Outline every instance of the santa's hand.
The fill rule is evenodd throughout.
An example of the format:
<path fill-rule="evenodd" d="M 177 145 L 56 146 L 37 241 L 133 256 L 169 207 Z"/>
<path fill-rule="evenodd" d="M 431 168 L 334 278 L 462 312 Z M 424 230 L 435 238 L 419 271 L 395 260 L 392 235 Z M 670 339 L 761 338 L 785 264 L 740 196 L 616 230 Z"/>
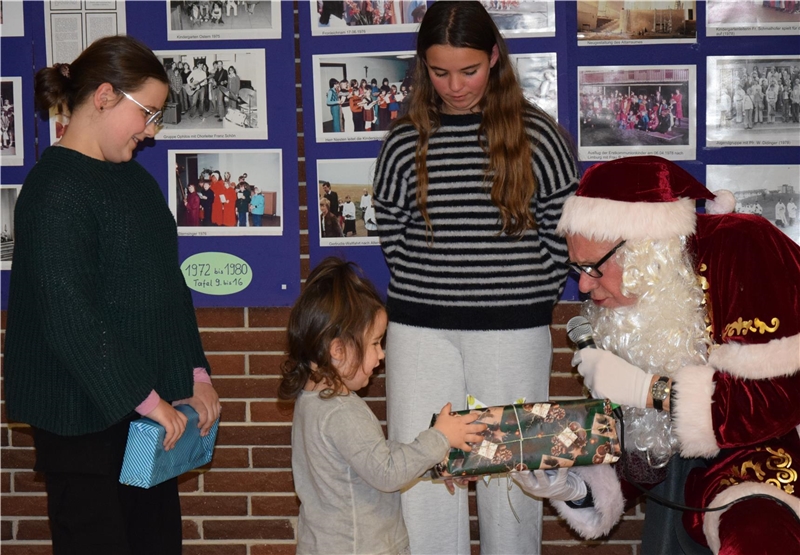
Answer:
<path fill-rule="evenodd" d="M 511 478 L 526 492 L 533 496 L 561 501 L 574 501 L 584 499 L 587 494 L 587 488 L 585 482 L 566 468 L 528 471 L 515 471 L 510 473 Z"/>
<path fill-rule="evenodd" d="M 584 348 L 576 353 L 573 359 L 573 365 L 577 365 L 578 372 L 583 376 L 586 387 L 590 389 L 594 398 L 607 398 L 614 403 L 640 408 L 646 408 L 652 376 L 607 350 Z"/>

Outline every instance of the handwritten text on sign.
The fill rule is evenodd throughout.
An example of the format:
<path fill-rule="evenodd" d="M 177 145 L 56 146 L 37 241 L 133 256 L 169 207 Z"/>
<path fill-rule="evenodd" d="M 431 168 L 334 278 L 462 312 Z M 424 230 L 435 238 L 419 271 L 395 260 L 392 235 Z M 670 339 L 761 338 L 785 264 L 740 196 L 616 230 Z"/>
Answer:
<path fill-rule="evenodd" d="M 212 295 L 230 295 L 241 291 L 249 286 L 252 280 L 252 270 L 247 262 L 236 256 L 227 253 L 217 252 L 206 252 L 193 255 L 186 259 L 181 266 L 184 277 L 189 288 L 201 293 Z"/>

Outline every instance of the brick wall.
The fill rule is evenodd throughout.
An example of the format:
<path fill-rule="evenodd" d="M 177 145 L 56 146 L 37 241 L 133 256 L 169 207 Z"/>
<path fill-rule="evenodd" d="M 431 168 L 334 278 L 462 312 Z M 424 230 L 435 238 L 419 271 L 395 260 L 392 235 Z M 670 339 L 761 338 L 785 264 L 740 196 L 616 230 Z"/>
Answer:
<path fill-rule="evenodd" d="M 213 370 L 213 381 L 222 401 L 222 418 L 213 461 L 207 466 L 182 476 L 180 480 L 185 555 L 294 555 L 295 531 L 299 504 L 292 487 L 290 438 L 291 406 L 278 401 L 276 396 L 289 308 L 218 308 L 196 310 L 204 347 Z M 34 459 L 30 429 L 26 425 L 7 422 L 4 401 L 0 398 L 0 540 L 3 555 L 51 555 L 43 478 L 32 471 Z M 545 503 L 545 515 L 542 555 L 638 555 L 643 513 L 641 505 L 630 510 L 608 538 L 601 542 L 581 542 Z M 579 310 L 576 303 L 561 303 L 555 308 L 552 329 L 555 352 L 550 388 L 552 398 L 580 397 L 582 387 L 569 364 L 572 354 L 566 343 L 565 323 Z M 302 278 L 309 272 L 304 151 L 299 64 L 296 73 L 297 90 L 300 208 L 300 257 Z M 385 381 L 383 373 L 375 376 L 367 389 L 360 392 L 380 420 L 385 420 Z M 472 522 L 472 552 L 477 555 L 479 551 L 474 493 L 469 497 Z M 0 342 L 5 338 L 6 312 L 0 321 Z M 299 56 L 299 42 L 296 38 L 297 60 Z"/>

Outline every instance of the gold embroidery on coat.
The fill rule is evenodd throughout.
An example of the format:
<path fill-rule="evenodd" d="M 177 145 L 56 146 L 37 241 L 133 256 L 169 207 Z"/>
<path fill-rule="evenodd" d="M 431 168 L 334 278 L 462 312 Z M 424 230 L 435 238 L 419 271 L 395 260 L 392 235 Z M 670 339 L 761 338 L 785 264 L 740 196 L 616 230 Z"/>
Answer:
<path fill-rule="evenodd" d="M 697 278 L 699 285 L 704 294 L 701 306 L 705 309 L 704 320 L 706 324 L 706 330 L 713 343 L 713 322 L 709 289 L 710 289 L 710 285 L 707 279 L 703 275 L 698 275 Z M 708 268 L 706 264 L 702 263 L 698 270 L 701 274 L 707 270 Z"/>
<path fill-rule="evenodd" d="M 745 335 L 749 332 L 757 332 L 761 334 L 774 332 L 779 328 L 780 322 L 778 318 L 772 318 L 770 322 L 772 327 L 758 318 L 751 320 L 743 320 L 740 316 L 737 321 L 730 323 L 726 326 L 723 334 L 723 338 L 738 335 Z"/>
<path fill-rule="evenodd" d="M 727 486 L 733 486 L 753 479 L 776 487 L 792 496 L 798 476 L 797 471 L 791 468 L 792 458 L 783 448 L 773 449 L 767 446 L 766 451 L 771 455 L 766 462 L 766 469 L 775 474 L 775 478 L 766 478 L 767 474 L 762 468 L 760 462 L 746 461 L 737 468 L 734 464 L 730 469 L 730 475 L 726 478 L 721 479 L 719 485 L 720 490 Z M 755 451 L 763 451 L 764 447 L 758 447 Z M 752 469 L 752 476 L 748 473 Z"/>

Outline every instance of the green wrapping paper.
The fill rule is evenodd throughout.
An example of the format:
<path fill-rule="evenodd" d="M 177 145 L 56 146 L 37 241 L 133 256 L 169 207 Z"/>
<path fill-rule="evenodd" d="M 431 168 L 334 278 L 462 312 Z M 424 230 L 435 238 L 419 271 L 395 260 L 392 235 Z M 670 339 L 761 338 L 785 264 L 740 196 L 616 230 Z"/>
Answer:
<path fill-rule="evenodd" d="M 612 404 L 606 399 L 590 399 L 586 400 L 518 404 L 460 411 L 455 414 L 479 413 L 478 421 L 487 425 L 482 443 L 472 445 L 472 452 L 452 448 L 446 459 L 431 469 L 431 477 L 435 479 L 453 476 L 467 476 L 499 474 L 515 470 L 529 470 L 614 463 L 619 459 L 621 453 L 616 424 L 612 414 Z M 431 425 L 435 424 L 436 418 L 434 414 Z"/>

